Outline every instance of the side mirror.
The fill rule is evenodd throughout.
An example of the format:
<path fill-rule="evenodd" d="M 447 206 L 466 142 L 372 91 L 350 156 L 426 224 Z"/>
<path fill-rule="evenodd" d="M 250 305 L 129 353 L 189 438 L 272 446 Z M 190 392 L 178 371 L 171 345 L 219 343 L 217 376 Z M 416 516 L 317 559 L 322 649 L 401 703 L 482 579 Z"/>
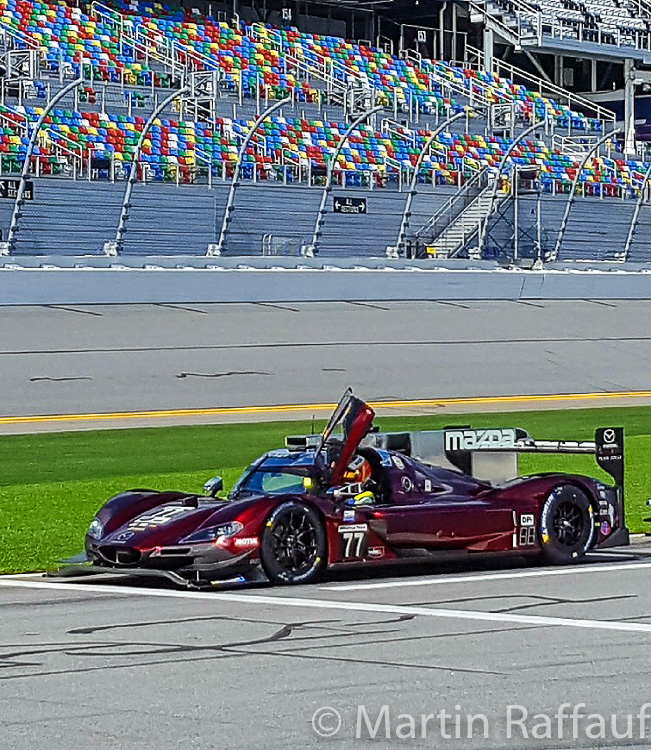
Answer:
<path fill-rule="evenodd" d="M 219 492 L 223 490 L 223 480 L 221 476 L 216 476 L 208 480 L 204 485 L 204 492 L 208 495 L 212 497 L 216 497 Z"/>

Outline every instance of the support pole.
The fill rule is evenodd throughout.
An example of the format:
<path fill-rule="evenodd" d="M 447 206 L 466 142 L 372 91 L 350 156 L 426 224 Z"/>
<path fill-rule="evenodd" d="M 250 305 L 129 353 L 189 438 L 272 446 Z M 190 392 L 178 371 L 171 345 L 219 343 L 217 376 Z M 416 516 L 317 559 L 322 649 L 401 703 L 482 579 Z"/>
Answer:
<path fill-rule="evenodd" d="M 651 177 L 651 166 L 650 164 L 646 171 L 641 185 L 639 194 L 633 213 L 622 258 L 624 261 L 628 261 L 631 246 L 638 221 L 641 208 L 644 198 L 644 193 Z"/>
<path fill-rule="evenodd" d="M 448 118 L 430 134 L 420 152 L 415 165 L 403 211 L 396 246 L 398 254 L 404 244 L 405 236 L 409 226 L 412 202 L 417 192 L 417 181 L 419 172 L 426 153 L 431 144 L 446 127 L 466 114 L 462 111 Z"/>
<path fill-rule="evenodd" d="M 319 236 L 325 219 L 325 209 L 327 198 L 332 189 L 331 182 L 333 172 L 336 166 L 339 154 L 353 131 L 357 126 L 374 114 L 383 110 L 383 105 L 378 105 L 361 114 L 354 119 L 341 138 L 329 163 L 326 176 L 326 182 L 323 189 L 319 208 L 309 249 L 311 253 L 316 254 L 317 250 Z"/>
<path fill-rule="evenodd" d="M 176 98 L 191 91 L 189 86 L 185 86 L 173 92 L 163 100 L 157 104 L 142 130 L 135 148 L 123 199 L 120 216 L 116 233 L 114 247 L 110 250 L 111 254 L 119 254 L 122 250 L 126 223 L 129 217 L 131 195 L 137 178 L 137 164 L 145 138 L 154 122 L 160 113 Z"/>
<path fill-rule="evenodd" d="M 636 151 L 635 124 L 635 105 L 634 101 L 635 83 L 635 75 L 634 60 L 627 58 L 624 64 L 624 114 L 625 124 L 624 135 L 625 139 L 624 146 L 624 153 L 627 158 L 634 156 Z"/>
<path fill-rule="evenodd" d="M 537 128 L 545 125 L 543 120 L 533 124 L 521 132 L 511 143 L 502 157 L 495 180 L 492 191 L 489 209 L 480 232 L 478 247 L 480 256 L 483 250 L 487 232 L 489 220 L 493 213 L 498 188 L 501 175 L 512 152 L 516 145 Z"/>
<path fill-rule="evenodd" d="M 493 72 L 494 64 L 494 32 L 491 26 L 487 24 L 484 27 L 483 37 L 484 49 L 484 67 L 489 74 Z"/>
<path fill-rule="evenodd" d="M 574 200 L 580 176 L 587 162 L 606 140 L 610 139 L 617 133 L 622 132 L 622 128 L 618 128 L 601 137 L 586 153 L 572 182 L 570 193 L 566 202 L 565 208 L 554 249 L 551 256 L 551 260 L 555 261 L 558 257 L 568 222 L 570 210 Z"/>
<path fill-rule="evenodd" d="M 227 230 L 232 216 L 235 193 L 237 187 L 239 183 L 242 161 L 248 147 L 250 140 L 257 131 L 266 118 L 276 110 L 292 101 L 291 97 L 287 97 L 274 103 L 266 108 L 255 121 L 252 127 L 246 136 L 240 148 L 230 187 L 221 227 L 218 241 L 215 246 L 209 245 L 207 256 L 218 256 L 222 254 Z"/>
<path fill-rule="evenodd" d="M 83 61 L 82 59 L 80 76 L 60 90 L 46 105 L 31 134 L 27 147 L 23 164 L 7 237 L 7 249 L 9 254 L 13 253 L 18 229 L 20 214 L 20 209 L 23 203 L 26 182 L 29 171 L 31 158 L 37 141 L 38 135 L 47 117 L 56 104 L 68 93 L 83 83 Z"/>

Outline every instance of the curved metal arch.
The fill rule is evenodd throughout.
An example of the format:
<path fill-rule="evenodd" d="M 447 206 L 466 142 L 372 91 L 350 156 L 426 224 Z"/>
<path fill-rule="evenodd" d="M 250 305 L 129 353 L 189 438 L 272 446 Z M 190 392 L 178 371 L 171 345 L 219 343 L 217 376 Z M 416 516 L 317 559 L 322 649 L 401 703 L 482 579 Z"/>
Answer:
<path fill-rule="evenodd" d="M 384 105 L 378 105 L 359 115 L 351 124 L 347 129 L 338 144 L 328 166 L 326 177 L 326 182 L 323 190 L 311 241 L 311 251 L 316 254 L 319 235 L 325 219 L 325 207 L 328 195 L 332 189 L 331 183 L 333 171 L 336 166 L 338 157 L 341 151 L 354 129 L 361 123 L 367 119 L 372 115 L 384 109 Z"/>
<path fill-rule="evenodd" d="M 511 143 L 502 157 L 494 183 L 488 213 L 481 230 L 478 245 L 480 253 L 482 253 L 487 233 L 488 222 L 493 213 L 499 182 L 507 162 L 510 157 L 513 150 L 523 139 L 537 128 L 544 124 L 544 119 L 531 125 L 521 132 Z"/>
<path fill-rule="evenodd" d="M 639 194 L 632 217 L 623 254 L 623 260 L 627 261 L 629 257 L 630 249 L 638 221 L 641 208 L 643 202 L 644 192 L 651 176 L 651 163 L 646 172 L 641 185 Z"/>
<path fill-rule="evenodd" d="M 461 117 L 465 116 L 465 112 L 462 111 L 448 118 L 433 131 L 427 139 L 420 152 L 414 169 L 401 219 L 396 248 L 398 252 L 404 243 L 405 235 L 408 229 L 411 215 L 411 207 L 414 197 L 417 193 L 417 182 L 420 169 L 426 153 L 432 143 L 444 129 Z"/>
<path fill-rule="evenodd" d="M 265 109 L 255 121 L 253 125 L 245 137 L 239 151 L 237 160 L 230 186 L 226 205 L 220 231 L 218 242 L 215 248 L 210 247 L 206 256 L 218 256 L 222 253 L 228 226 L 230 222 L 232 213 L 234 209 L 234 202 L 235 192 L 238 185 L 241 171 L 242 161 L 248 147 L 250 140 L 257 131 L 266 118 L 276 110 L 286 104 L 292 103 L 292 97 L 287 97 L 274 103 Z"/>
<path fill-rule="evenodd" d="M 572 182 L 570 193 L 566 202 L 563 216 L 557 237 L 554 249 L 551 256 L 552 261 L 557 260 L 568 223 L 570 210 L 574 200 L 580 176 L 588 161 L 605 141 L 611 138 L 618 133 L 622 132 L 622 128 L 616 128 L 603 136 L 587 151 Z"/>
<path fill-rule="evenodd" d="M 83 59 L 80 67 L 82 74 L 63 88 L 47 103 L 32 132 L 28 143 L 22 168 L 17 192 L 12 212 L 7 238 L 7 243 L 9 254 L 13 253 L 17 234 L 20 215 L 20 207 L 22 203 L 31 159 L 38 135 L 47 117 L 56 104 L 68 93 L 83 83 Z"/>
<path fill-rule="evenodd" d="M 175 99 L 181 95 L 190 91 L 190 86 L 185 86 L 169 94 L 165 99 L 156 106 L 145 124 L 137 142 L 133 155 L 124 195 L 115 238 L 115 252 L 118 254 L 122 251 L 125 231 L 126 231 L 126 223 L 129 217 L 130 202 L 133 188 L 137 178 L 137 164 L 145 138 L 159 114 Z"/>

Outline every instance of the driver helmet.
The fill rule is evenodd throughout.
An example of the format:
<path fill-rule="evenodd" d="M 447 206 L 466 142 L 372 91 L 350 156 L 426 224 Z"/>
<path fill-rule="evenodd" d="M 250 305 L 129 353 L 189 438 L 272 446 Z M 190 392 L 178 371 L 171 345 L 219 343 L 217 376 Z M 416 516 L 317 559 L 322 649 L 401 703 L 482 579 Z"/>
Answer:
<path fill-rule="evenodd" d="M 360 455 L 356 455 L 348 465 L 343 475 L 344 482 L 358 484 L 363 488 L 367 484 L 371 477 L 371 467 L 369 461 Z"/>

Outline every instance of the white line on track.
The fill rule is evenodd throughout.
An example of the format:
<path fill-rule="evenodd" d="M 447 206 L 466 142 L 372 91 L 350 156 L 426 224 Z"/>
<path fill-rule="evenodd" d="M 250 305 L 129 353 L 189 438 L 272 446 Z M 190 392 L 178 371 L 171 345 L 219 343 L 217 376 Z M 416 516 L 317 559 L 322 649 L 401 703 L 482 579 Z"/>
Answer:
<path fill-rule="evenodd" d="M 442 575 L 433 578 L 404 579 L 385 582 L 345 584 L 322 587 L 327 591 L 340 591 L 371 590 L 435 585 L 508 580 L 524 578 L 553 577 L 557 576 L 605 573 L 613 571 L 641 569 L 651 567 L 651 562 L 639 563 L 621 563 L 613 564 L 575 566 L 566 568 L 548 568 L 541 570 L 531 570 L 471 575 L 448 576 Z"/>
<path fill-rule="evenodd" d="M 530 625 L 542 627 L 552 626 L 596 630 L 651 634 L 651 624 L 642 623 L 524 615 L 476 611 L 430 608 L 415 606 L 333 601 L 309 598 L 192 591 L 172 591 L 124 587 L 111 585 L 93 585 L 10 579 L 5 577 L 0 579 L 0 587 L 11 587 L 95 593 L 105 597 L 109 595 L 203 600 L 216 603 L 229 602 L 251 606 L 258 605 L 282 607 L 422 616 L 431 618 L 489 622 L 512 625 Z"/>

